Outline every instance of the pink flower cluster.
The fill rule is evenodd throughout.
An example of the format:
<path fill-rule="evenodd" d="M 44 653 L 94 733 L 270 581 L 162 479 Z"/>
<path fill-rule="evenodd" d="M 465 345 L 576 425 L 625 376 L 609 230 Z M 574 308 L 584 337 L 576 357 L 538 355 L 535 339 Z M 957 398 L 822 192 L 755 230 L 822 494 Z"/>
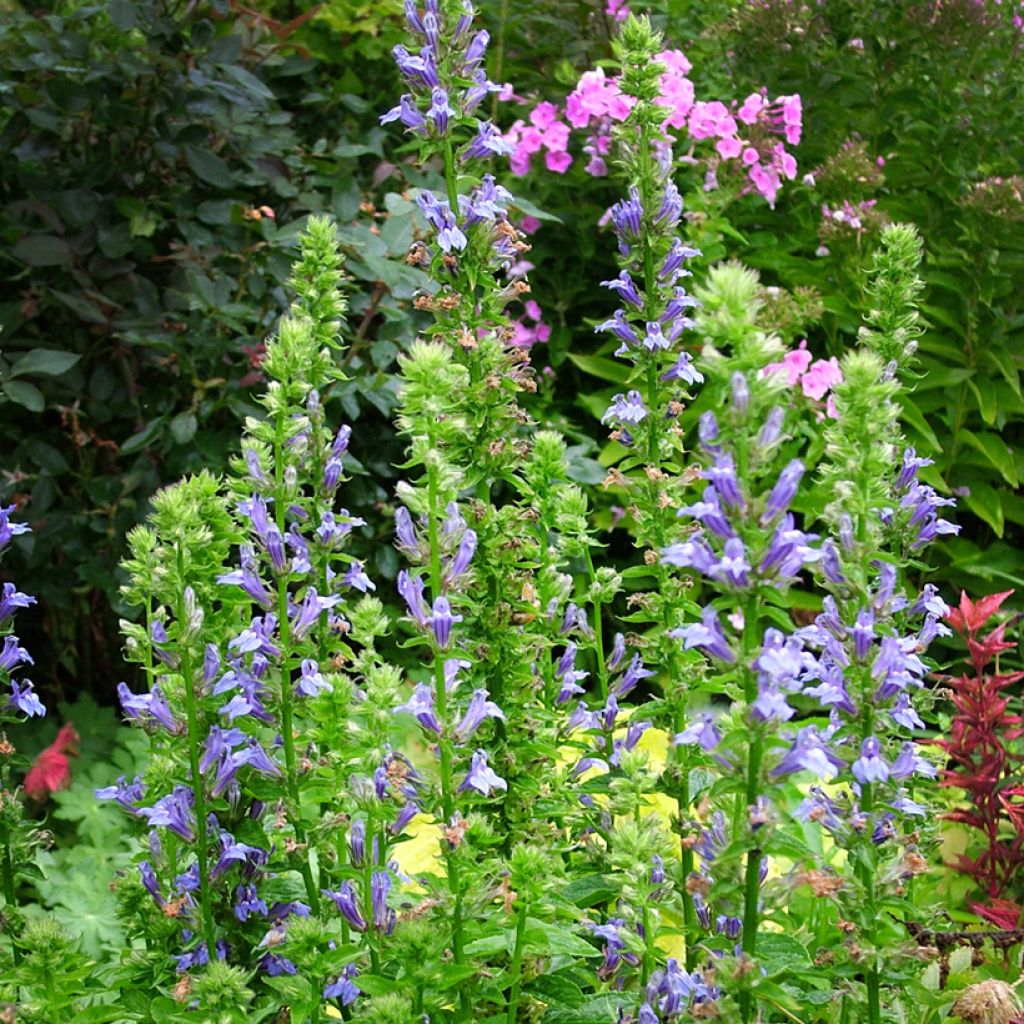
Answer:
<path fill-rule="evenodd" d="M 522 176 L 529 172 L 532 156 L 543 150 L 545 154 L 545 164 L 548 170 L 561 174 L 565 172 L 571 164 L 572 158 L 568 151 L 570 132 L 569 126 L 561 119 L 561 111 L 555 104 L 545 101 L 537 104 L 530 113 L 528 123 L 517 119 L 503 138 L 514 147 L 509 161 L 514 175 Z"/>
<path fill-rule="evenodd" d="M 748 177 L 748 189 L 756 191 L 773 205 L 784 179 L 794 180 L 798 164 L 785 146 L 799 144 L 802 128 L 802 107 L 799 95 L 782 96 L 770 101 L 764 89 L 747 97 L 741 105 L 696 99 L 694 85 L 688 76 L 692 66 L 681 50 L 669 49 L 658 55 L 665 69 L 660 79 L 660 94 L 655 101 L 667 111 L 662 129 L 686 132 L 693 141 L 714 140 L 715 155 L 710 158 L 709 181 L 716 182 L 718 165 L 731 163 Z M 610 147 L 612 124 L 626 119 L 635 100 L 621 92 L 617 78 L 608 78 L 602 68 L 585 72 L 565 102 L 564 117 L 571 127 L 589 132 L 583 150 L 590 157 L 586 171 L 598 177 L 607 173 L 606 158 Z M 529 116 L 529 125 L 517 120 L 505 138 L 513 146 L 512 171 L 519 176 L 528 172 L 532 155 L 545 148 L 547 168 L 563 174 L 571 164 L 566 126 L 559 118 L 562 111 L 547 101 L 538 104 Z"/>
<path fill-rule="evenodd" d="M 804 395 L 816 401 L 826 399 L 825 412 L 831 418 L 838 418 L 833 396 L 828 392 L 843 381 L 843 375 L 836 358 L 832 357 L 828 360 L 813 360 L 812 354 L 807 349 L 807 339 L 800 342 L 799 348 L 789 350 L 781 361 L 770 364 L 762 370 L 762 376 L 771 373 L 785 373 L 789 387 L 794 387 L 799 384 Z"/>
<path fill-rule="evenodd" d="M 518 347 L 531 347 L 535 344 L 547 342 L 551 334 L 551 326 L 542 322 L 542 311 L 537 302 L 531 299 L 526 301 L 524 314 L 513 326 L 515 332 L 509 344 Z"/>

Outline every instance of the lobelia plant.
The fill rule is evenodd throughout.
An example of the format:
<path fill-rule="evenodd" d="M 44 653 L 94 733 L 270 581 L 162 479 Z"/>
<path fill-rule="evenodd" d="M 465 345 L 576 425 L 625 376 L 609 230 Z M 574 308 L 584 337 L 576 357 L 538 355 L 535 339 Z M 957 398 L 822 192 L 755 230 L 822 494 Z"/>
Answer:
<path fill-rule="evenodd" d="M 271 1017 L 285 1004 L 304 1020 L 319 1021 L 325 998 L 343 1007 L 355 999 L 356 948 L 329 897 L 351 869 L 344 857 L 348 806 L 336 796 L 355 752 L 345 745 L 349 703 L 361 694 L 341 669 L 351 667 L 372 693 L 385 671 L 374 654 L 374 639 L 385 626 L 379 604 L 363 596 L 373 586 L 359 565 L 340 549 L 358 521 L 336 504 L 351 429 L 328 430 L 321 392 L 338 378 L 333 356 L 343 304 L 337 244 L 331 223 L 311 217 L 290 283 L 298 296 L 267 348 L 265 418 L 248 420 L 231 487 L 235 507 L 208 473 L 187 479 L 155 496 L 150 524 L 131 533 L 126 601 L 143 609 L 143 623 L 123 623 L 128 657 L 142 665 L 150 686 L 141 696 L 119 686 L 124 713 L 152 735 L 153 755 L 143 777 L 98 791 L 150 826 L 147 857 L 139 863 L 139 879 L 120 881 L 122 905 L 149 954 L 130 963 L 141 1013 L 174 1018 L 195 1002 L 226 1020 Z M 177 963 L 173 999 L 148 995 L 167 982 L 169 952 Z M 326 816 L 320 804 L 326 791 L 334 802 Z"/>
<path fill-rule="evenodd" d="M 18 938 L 24 923 L 19 906 L 18 885 L 32 866 L 34 851 L 40 841 L 39 831 L 31 820 L 25 817 L 23 804 L 14 780 L 15 772 L 24 771 L 27 766 L 7 736 L 6 728 L 25 719 L 45 715 L 45 708 L 35 692 L 31 681 L 20 676 L 26 665 L 33 664 L 33 659 L 14 633 L 14 617 L 18 610 L 36 604 L 36 598 L 18 590 L 14 582 L 4 582 L 0 594 L 0 635 L 2 642 L 0 653 L 0 680 L 7 691 L 0 706 L 0 888 L 4 901 L 0 929 L 10 938 L 10 948 L 2 950 L 5 957 L 9 952 L 15 966 L 21 961 L 21 951 Z M 0 508 L 0 554 L 7 548 L 13 537 L 30 532 L 27 524 L 11 521 L 15 505 Z"/>
<path fill-rule="evenodd" d="M 442 875 L 423 876 L 433 917 L 442 919 L 449 943 L 409 978 L 418 985 L 400 986 L 418 1014 L 426 1008 L 446 1019 L 467 1020 L 486 1005 L 515 1022 L 523 998 L 525 961 L 537 952 L 539 921 L 558 935 L 557 919 L 571 919 L 571 903 L 551 898 L 560 873 L 537 843 L 565 844 L 564 821 L 574 813 L 565 790 L 569 766 L 557 763 L 568 698 L 580 688 L 566 678 L 586 675 L 560 664 L 571 661 L 576 645 L 551 655 L 569 633 L 590 630 L 570 596 L 573 580 L 562 572 L 568 559 L 588 549 L 585 499 L 567 479 L 565 442 L 551 431 L 534 432 L 516 401 L 517 393 L 535 390 L 531 372 L 506 307 L 529 293 L 519 258 L 530 248 L 507 218 L 514 198 L 488 174 L 476 178 L 475 164 L 508 148 L 492 124 L 475 113 L 493 87 L 482 68 L 487 32 L 471 32 L 472 7 L 428 3 L 422 15 L 411 2 L 405 6 L 408 25 L 422 47 L 417 55 L 396 47 L 396 61 L 412 91 L 382 121 L 399 120 L 421 140 L 421 160 L 440 157 L 444 173 L 444 196 L 423 190 L 417 200 L 433 231 L 430 240 L 414 244 L 409 259 L 429 268 L 436 289 L 416 302 L 436 315 L 434 324 L 401 361 L 403 381 L 399 428 L 409 440 L 408 479 L 398 486 L 397 548 L 412 567 L 399 573 L 398 585 L 413 629 L 413 644 L 425 649 L 425 677 L 415 670 L 412 696 L 394 710 L 413 715 L 436 762 L 421 795 L 431 841 L 440 854 Z M 505 926 L 489 912 L 497 884 L 503 896 Z M 511 962 L 485 968 L 498 949 L 508 943 Z M 450 1008 L 438 995 L 445 987 L 452 991 Z M 404 940 L 400 921 L 394 944 Z"/>
<path fill-rule="evenodd" d="M 699 423 L 708 484 L 700 501 L 682 511 L 700 524 L 692 536 L 665 549 L 666 561 L 698 572 L 721 596 L 706 602 L 700 622 L 675 630 L 687 647 L 703 649 L 714 660 L 717 689 L 732 699 L 730 714 L 707 713 L 676 738 L 703 749 L 720 779 L 711 785 L 712 813 L 697 845 L 702 869 L 689 886 L 704 926 L 738 942 L 732 950 L 705 939 L 734 985 L 740 1020 L 749 1021 L 772 1008 L 793 1012 L 802 1004 L 766 970 L 765 945 L 774 943 L 773 928 L 818 946 L 837 927 L 846 939 L 827 953 L 834 989 L 825 991 L 805 972 L 799 984 L 817 1003 L 833 1000 L 837 1019 L 883 1020 L 882 982 L 913 985 L 916 975 L 901 958 L 900 919 L 913 921 L 918 911 L 905 897 L 911 880 L 928 866 L 920 850 L 925 809 L 913 787 L 915 777 L 934 778 L 937 769 L 917 753 L 911 734 L 924 727 L 915 705 L 926 668 L 921 656 L 942 626 L 946 606 L 928 584 L 914 600 L 905 595 L 898 579 L 910 556 L 952 526 L 938 517 L 944 501 L 915 477 L 926 462 L 900 444 L 897 376 L 913 355 L 920 244 L 911 228 L 888 228 L 873 270 L 873 294 L 886 300 L 870 313 L 861 348 L 847 354 L 833 392 L 836 417 L 825 427 L 821 485 L 834 497 L 821 518 L 825 540 L 798 527 L 791 506 L 812 518 L 800 495 L 804 466 L 781 400 L 782 375 L 764 372 L 780 343 L 754 329 L 754 277 L 730 265 L 713 270 L 697 325 L 709 341 L 701 363 L 722 414 L 706 412 Z M 807 588 L 811 572 L 824 593 L 822 612 L 809 627 L 793 628 L 785 595 L 787 588 Z M 816 898 L 810 913 L 794 914 L 794 898 L 808 885 Z M 792 782 L 810 776 L 820 781 L 801 792 Z M 793 826 L 799 820 L 816 826 L 802 835 Z"/>
<path fill-rule="evenodd" d="M 596 329 L 611 334 L 620 344 L 615 354 L 631 364 L 629 381 L 637 386 L 615 397 L 601 420 L 614 426 L 610 438 L 627 449 L 604 483 L 620 489 L 637 546 L 644 550 L 644 564 L 631 571 L 655 578 L 654 590 L 630 595 L 627 621 L 650 626 L 642 642 L 648 669 L 636 658 L 628 685 L 617 688 L 616 701 L 644 677 L 659 673 L 663 694 L 660 716 L 676 732 L 686 725 L 686 675 L 692 675 L 692 657 L 682 655 L 670 632 L 692 606 L 685 596 L 690 582 L 679 579 L 657 554 L 677 533 L 677 513 L 696 474 L 687 464 L 679 418 L 689 397 L 687 388 L 705 380 L 681 345 L 684 332 L 695 327 L 690 312 L 699 302 L 685 291 L 686 263 L 701 253 L 683 243 L 678 233 L 683 201 L 674 182 L 675 163 L 670 126 L 660 92 L 665 75 L 661 37 L 645 21 L 629 17 L 622 26 L 618 46 L 622 69 L 618 83 L 630 109 L 615 137 L 617 159 L 630 183 L 629 196 L 609 211 L 618 241 L 619 276 L 601 284 L 616 293 L 623 306 Z M 666 787 L 685 815 L 690 805 L 690 768 L 684 746 L 677 745 Z M 683 835 L 680 848 L 681 877 L 686 880 L 693 871 L 693 852 Z M 691 940 L 695 935 L 694 907 L 689 900 L 683 902 L 684 927 Z M 686 942 L 686 966 L 695 967 L 696 945 Z M 595 594 L 595 618 L 601 621 L 600 591 Z M 606 675 L 603 652 L 599 653 L 599 665 Z"/>

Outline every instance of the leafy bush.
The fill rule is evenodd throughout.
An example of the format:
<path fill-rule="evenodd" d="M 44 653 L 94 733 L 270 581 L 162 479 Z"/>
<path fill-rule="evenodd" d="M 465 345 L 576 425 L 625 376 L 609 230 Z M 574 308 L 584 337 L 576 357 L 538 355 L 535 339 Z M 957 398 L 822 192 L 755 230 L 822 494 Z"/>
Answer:
<path fill-rule="evenodd" d="M 41 572 L 37 590 L 47 609 L 46 672 L 107 693 L 114 663 L 116 621 L 109 606 L 123 537 L 160 483 L 202 466 L 220 469 L 238 421 L 253 411 L 251 388 L 262 380 L 263 338 L 287 304 L 285 288 L 295 235 L 309 211 L 329 209 L 346 227 L 352 273 L 366 284 L 352 304 L 359 317 L 349 361 L 366 369 L 351 386 L 332 395 L 353 418 L 363 413 L 379 424 L 395 402 L 385 376 L 409 323 L 407 304 L 418 272 L 387 257 L 406 251 L 413 230 L 411 205 L 393 195 L 381 230 L 374 222 L 384 215 L 361 211 L 372 164 L 381 160 L 381 129 L 362 130 L 366 101 L 345 88 L 372 89 L 372 80 L 351 70 L 336 81 L 262 23 L 218 16 L 218 7 L 125 1 L 111 6 L 70 5 L 66 13 L 37 16 L 14 7 L 0 23 L 0 135 L 9 158 L 0 188 L 0 232 L 5 241 L 0 378 L 6 477 L 0 484 L 43 529 L 18 549 L 23 571 Z M 356 499 L 368 504 L 378 497 L 373 487 Z"/>

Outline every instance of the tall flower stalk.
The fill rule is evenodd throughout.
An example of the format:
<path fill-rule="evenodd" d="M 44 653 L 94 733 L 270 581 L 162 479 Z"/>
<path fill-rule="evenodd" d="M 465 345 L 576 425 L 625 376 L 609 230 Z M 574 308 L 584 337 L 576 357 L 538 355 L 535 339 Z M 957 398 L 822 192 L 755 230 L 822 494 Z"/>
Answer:
<path fill-rule="evenodd" d="M 629 449 L 606 482 L 625 489 L 635 537 L 657 585 L 638 604 L 636 619 L 652 623 L 644 644 L 646 660 L 661 670 L 665 712 L 676 732 L 685 728 L 687 660 L 668 635 L 686 604 L 683 584 L 656 555 L 677 533 L 676 514 L 694 474 L 688 469 L 679 418 L 689 397 L 688 388 L 704 380 L 682 345 L 684 333 L 695 326 L 690 313 L 698 304 L 684 287 L 688 261 L 701 254 L 678 236 L 683 202 L 673 179 L 676 166 L 664 108 L 658 101 L 664 66 L 658 60 L 664 42 L 645 19 L 628 18 L 615 45 L 622 67 L 620 89 L 630 100 L 630 111 L 614 137 L 622 173 L 630 183 L 628 197 L 614 205 L 610 212 L 618 243 L 619 276 L 602 284 L 617 294 L 622 306 L 597 328 L 620 342 L 615 354 L 631 364 L 629 382 L 637 386 L 615 397 L 602 420 L 613 425 L 612 437 Z M 671 770 L 673 795 L 685 820 L 690 804 L 689 771 L 684 748 L 678 747 Z M 693 871 L 693 855 L 684 835 L 681 848 L 683 878 Z M 685 904 L 686 931 L 692 940 L 696 933 L 692 906 Z M 691 943 L 686 956 L 689 968 L 695 964 L 695 946 Z M 602 605 L 598 602 L 594 617 L 600 623 Z M 599 671 L 604 671 L 603 655 L 598 658 Z"/>
<path fill-rule="evenodd" d="M 916 706 L 927 667 L 921 657 L 942 626 L 946 607 L 930 584 L 912 599 L 898 583 L 907 552 L 916 553 L 937 535 L 956 529 L 940 517 L 947 502 L 917 478 L 927 463 L 903 444 L 899 429 L 898 370 L 912 359 L 919 242 L 911 229 L 888 229 L 875 265 L 872 294 L 888 296 L 885 318 L 871 312 L 864 347 L 846 355 L 834 394 L 837 417 L 824 430 L 825 456 L 819 471 L 835 499 L 825 512 L 825 539 L 798 526 L 804 468 L 791 416 L 780 402 L 782 379 L 771 362 L 780 342 L 754 329 L 756 277 L 736 266 L 716 267 L 702 291 L 698 326 L 707 339 L 702 363 L 712 400 L 723 413 L 706 412 L 699 423 L 706 484 L 701 500 L 681 510 L 697 524 L 690 537 L 663 549 L 666 562 L 697 573 L 722 596 L 705 604 L 700 621 L 674 630 L 685 646 L 702 650 L 711 658 L 720 690 L 734 699 L 730 715 L 706 712 L 675 738 L 700 750 L 725 774 L 714 791 L 735 794 L 732 813 L 716 809 L 697 845 L 702 869 L 688 887 L 703 925 L 736 944 L 735 991 L 741 1020 L 755 1020 L 759 1002 L 778 1005 L 779 993 L 761 974 L 759 939 L 766 921 L 786 922 L 775 859 L 792 855 L 784 826 L 795 818 L 820 825 L 831 849 L 845 850 L 845 861 L 828 854 L 789 881 L 831 901 L 850 934 L 845 953 L 862 978 L 861 994 L 850 999 L 875 1024 L 883 1015 L 882 977 L 898 979 L 900 966 L 890 953 L 901 942 L 898 926 L 879 911 L 893 906 L 927 862 L 919 850 L 918 820 L 927 813 L 914 781 L 934 778 L 937 769 L 918 753 L 911 736 L 924 725 Z M 778 608 L 780 591 L 809 585 L 812 572 L 824 594 L 822 612 L 812 625 L 795 629 Z M 796 805 L 787 780 L 811 775 L 819 780 Z M 704 940 L 721 956 L 729 956 L 719 941 Z"/>
<path fill-rule="evenodd" d="M 156 495 L 150 522 L 131 533 L 126 601 L 142 609 L 142 623 L 124 623 L 128 656 L 143 668 L 149 687 L 139 695 L 122 684 L 119 690 L 125 715 L 152 733 L 154 756 L 143 777 L 100 791 L 150 827 L 149 854 L 139 865 L 139 883 L 152 903 L 134 906 L 140 929 L 153 947 L 169 945 L 175 957 L 182 997 L 194 988 L 208 993 L 211 1008 L 235 982 L 233 959 L 270 982 L 302 973 L 309 983 L 285 996 L 294 1010 L 317 1022 L 325 998 L 351 1002 L 359 992 L 353 980 L 358 964 L 332 935 L 344 936 L 343 923 L 320 895 L 337 869 L 337 835 L 345 821 L 321 818 L 317 739 L 339 736 L 337 717 L 347 711 L 352 685 L 338 670 L 352 659 L 369 675 L 375 664 L 372 645 L 380 627 L 362 598 L 373 586 L 359 564 L 340 549 L 358 521 L 336 503 L 351 430 L 327 428 L 324 391 L 338 378 L 333 357 L 343 305 L 337 244 L 331 223 L 311 218 L 291 281 L 297 298 L 267 348 L 265 418 L 248 420 L 228 500 L 216 479 L 204 473 Z M 365 650 L 359 655 L 344 635 L 356 633 Z M 352 623 L 341 615 L 350 606 Z"/>
<path fill-rule="evenodd" d="M 14 631 L 14 618 L 18 611 L 36 604 L 36 598 L 20 591 L 13 582 L 5 582 L 0 593 L 0 682 L 5 692 L 0 693 L 0 782 L 0 892 L 4 900 L 3 928 L 12 939 L 12 954 L 15 964 L 20 963 L 21 953 L 16 940 L 22 924 L 18 909 L 18 879 L 30 859 L 37 840 L 37 830 L 24 818 L 22 805 L 13 777 L 15 771 L 24 769 L 25 765 L 7 735 L 7 727 L 27 719 L 45 715 L 46 709 L 35 692 L 32 682 L 23 676 L 24 669 L 34 661 Z M 27 524 L 12 521 L 15 506 L 0 507 L 0 556 L 14 537 L 31 531 Z"/>
<path fill-rule="evenodd" d="M 705 601 L 700 620 L 671 631 L 686 649 L 700 649 L 711 657 L 716 679 L 710 686 L 734 699 L 731 715 L 719 717 L 712 711 L 693 716 L 674 741 L 701 753 L 705 763 L 726 771 L 722 794 L 731 794 L 732 811 L 717 810 L 694 846 L 702 859 L 700 873 L 687 876 L 691 903 L 702 926 L 720 937 L 708 943 L 721 954 L 731 952 L 739 960 L 737 992 L 741 1019 L 752 1020 L 755 1012 L 751 984 L 757 972 L 758 940 L 765 914 L 761 895 L 768 861 L 780 839 L 777 805 L 783 801 L 779 776 L 769 755 L 796 712 L 789 695 L 800 691 L 811 660 L 773 610 L 775 594 L 784 594 L 820 556 L 813 543 L 818 538 L 798 528 L 791 508 L 805 469 L 790 435 L 777 377 L 760 373 L 781 347 L 777 338 L 754 329 L 756 278 L 741 268 L 728 265 L 712 270 L 706 287 L 697 291 L 703 304 L 697 327 L 706 335 L 702 364 L 713 409 L 701 416 L 699 434 L 706 484 L 699 500 L 680 509 L 680 516 L 693 524 L 687 538 L 662 549 L 662 561 L 703 578 Z"/>
<path fill-rule="evenodd" d="M 825 515 L 834 535 L 823 548 L 821 566 L 826 597 L 822 616 L 802 634 L 806 644 L 819 651 L 819 685 L 810 691 L 831 711 L 830 742 L 848 751 L 839 775 L 850 787 L 850 829 L 832 829 L 834 841 L 848 849 L 860 884 L 859 925 L 864 942 L 863 962 L 868 1020 L 873 1024 L 883 1020 L 883 980 L 893 977 L 894 965 L 886 947 L 897 943 L 899 935 L 877 910 L 881 901 L 900 895 L 927 863 L 919 848 L 919 819 L 928 814 L 915 789 L 915 780 L 936 778 L 937 768 L 916 750 L 913 734 L 925 727 L 916 706 L 930 699 L 923 691 L 924 655 L 934 637 L 950 633 L 942 621 L 949 610 L 933 585 L 926 583 L 915 598 L 908 597 L 901 582 L 903 568 L 937 537 L 959 529 L 943 518 L 943 509 L 954 504 L 919 479 L 931 460 L 921 458 L 903 440 L 899 425 L 900 374 L 912 365 L 919 329 L 916 302 L 923 287 L 917 272 L 921 257 L 921 242 L 914 228 L 895 224 L 884 231 L 873 264 L 869 294 L 873 302 L 858 350 L 847 354 L 842 361 L 843 382 L 833 389 L 837 418 L 828 426 L 822 476 L 835 498 Z"/>

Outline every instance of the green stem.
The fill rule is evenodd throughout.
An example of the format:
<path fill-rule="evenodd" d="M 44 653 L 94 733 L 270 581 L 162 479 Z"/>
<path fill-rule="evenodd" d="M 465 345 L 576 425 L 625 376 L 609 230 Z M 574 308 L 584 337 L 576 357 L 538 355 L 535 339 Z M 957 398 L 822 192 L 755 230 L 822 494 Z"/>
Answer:
<path fill-rule="evenodd" d="M 523 952 L 525 944 L 525 936 L 527 917 L 526 902 L 519 898 L 518 902 L 515 943 L 510 971 L 512 983 L 508 1001 L 507 1024 L 515 1024 L 517 1018 L 520 996 Z"/>
<path fill-rule="evenodd" d="M 212 958 L 215 954 L 215 935 L 210 895 L 210 887 L 206 800 L 204 783 L 200 769 L 200 736 L 190 640 L 181 635 L 189 630 L 184 598 L 185 578 L 184 552 L 179 543 L 176 549 L 177 569 L 179 581 L 176 612 L 181 646 L 181 670 L 186 710 L 190 767 L 196 826 L 196 842 L 202 929 L 208 952 Z"/>
<path fill-rule="evenodd" d="M 445 824 L 450 825 L 454 810 L 454 795 L 452 775 L 452 748 L 447 733 L 447 696 L 443 653 L 434 646 L 433 658 L 436 709 L 443 730 L 439 741 L 442 811 Z M 442 591 L 442 578 L 440 544 L 438 533 L 439 512 L 437 471 L 432 458 L 428 456 L 427 469 L 428 499 L 428 542 L 430 554 L 430 574 L 431 596 L 435 601 Z M 463 901 L 458 866 L 452 850 L 446 848 L 445 857 L 449 888 L 454 898 L 452 921 L 452 941 L 454 964 L 465 965 L 463 930 Z M 467 1019 L 472 1009 L 465 986 L 459 985 L 460 1008 L 459 1019 Z M 431 437 L 431 449 L 435 445 Z"/>
<path fill-rule="evenodd" d="M 445 137 L 443 154 L 444 160 L 444 173 L 447 195 L 453 217 L 458 217 L 459 213 L 457 185 L 457 177 L 455 168 L 453 148 L 450 136 Z"/>
<path fill-rule="evenodd" d="M 3 847 L 3 857 L 1 862 L 3 887 L 5 902 L 7 907 L 16 908 L 17 904 L 15 885 L 15 878 L 12 853 L 10 843 L 5 843 Z M 14 939 L 12 930 L 11 937 L 14 965 L 18 965 L 21 961 L 21 952 Z"/>
<path fill-rule="evenodd" d="M 508 0 L 500 0 L 498 35 L 495 50 L 495 58 L 493 74 L 493 81 L 500 84 L 502 79 L 505 51 L 505 40 L 509 6 Z M 492 97 L 491 122 L 497 122 L 499 97 L 496 92 Z"/>
<path fill-rule="evenodd" d="M 661 470 L 660 426 L 663 421 L 655 415 L 660 387 L 656 354 L 652 353 L 648 363 L 646 376 L 647 404 L 651 419 L 648 436 L 648 462 Z M 658 319 L 657 301 L 658 297 L 653 252 L 649 236 L 645 234 L 642 240 L 643 250 L 645 317 L 648 322 Z M 696 965 L 696 914 L 691 899 L 684 895 L 683 902 L 684 931 L 686 936 L 685 959 L 687 969 L 692 970 Z M 690 802 L 688 773 L 685 766 L 681 746 L 672 750 L 678 773 L 675 795 L 681 817 L 688 814 Z M 642 200 L 646 211 L 650 201 L 646 186 L 650 179 L 650 133 L 646 123 L 642 126 L 640 146 Z M 667 599 L 669 575 L 665 567 L 659 562 L 659 592 L 661 596 L 662 627 L 666 634 L 671 627 L 671 605 Z M 651 483 L 652 496 L 650 514 L 656 524 L 652 547 L 658 552 L 666 543 L 663 521 L 657 502 L 657 483 Z M 680 859 L 684 883 L 694 871 L 694 855 L 681 836 Z M 686 728 L 685 693 L 680 686 L 680 701 L 674 716 L 676 733 Z M 678 681 L 678 667 L 674 651 L 670 649 L 665 663 L 670 687 Z"/>
<path fill-rule="evenodd" d="M 653 947 L 654 937 L 650 917 L 650 912 L 646 898 L 642 910 L 642 923 L 644 931 L 644 949 L 641 966 L 640 991 L 644 991 L 651 974 L 655 956 Z"/>
<path fill-rule="evenodd" d="M 602 603 L 599 596 L 595 593 L 593 600 L 594 608 L 594 641 L 597 670 L 602 702 L 607 702 L 608 692 L 608 672 L 606 662 L 603 635 L 603 628 Z M 592 584 L 596 583 L 597 577 L 590 546 L 585 545 L 585 556 L 589 578 Z"/>
<path fill-rule="evenodd" d="M 747 852 L 744 886 L 744 906 L 742 928 L 742 947 L 744 954 L 752 960 L 756 958 L 756 945 L 759 926 L 760 866 L 762 856 L 760 849 L 754 848 Z M 756 590 L 744 609 L 744 626 L 742 640 L 741 668 L 743 673 L 745 699 L 748 710 L 757 698 L 757 674 L 753 671 L 750 661 L 758 641 L 759 597 Z M 747 809 L 756 804 L 760 788 L 760 779 L 763 756 L 763 735 L 761 729 L 755 725 L 748 750 L 745 796 Z M 751 992 L 747 987 L 740 992 L 740 1006 L 742 1021 L 746 1024 L 751 1020 L 755 1010 Z M 738 825 L 740 829 L 749 829 L 749 822 L 740 818 Z"/>
<path fill-rule="evenodd" d="M 375 932 L 372 893 L 372 883 L 373 865 L 371 856 L 372 844 L 368 842 L 363 868 L 363 914 L 366 924 L 366 937 L 369 948 L 372 971 L 375 975 L 380 973 L 380 963 Z M 372 835 L 373 825 L 372 820 L 367 823 L 367 836 Z"/>
<path fill-rule="evenodd" d="M 872 958 L 875 954 L 874 923 L 877 917 L 875 884 L 872 868 L 859 859 L 857 871 L 865 891 L 865 907 L 866 919 L 869 923 L 867 933 L 872 949 Z M 868 1024 L 881 1024 L 880 981 L 877 965 L 873 965 L 866 973 L 866 984 L 868 1004 Z M 873 786 L 869 783 L 862 785 L 861 800 L 862 809 L 869 817 L 873 810 Z"/>
<path fill-rule="evenodd" d="M 306 833 L 301 821 L 301 803 L 298 785 L 293 717 L 292 652 L 291 622 L 288 611 L 288 578 L 283 572 L 278 579 L 278 620 L 280 640 L 280 683 L 281 729 L 285 763 L 286 788 L 291 806 L 290 817 L 298 845 L 306 848 L 300 867 L 309 903 L 314 913 L 318 915 L 320 908 L 319 891 L 314 881 Z M 285 410 L 282 404 L 276 415 L 274 446 L 274 470 L 275 474 L 274 503 L 275 524 L 282 538 L 287 535 L 285 512 L 288 505 L 284 480 L 285 440 Z"/>
<path fill-rule="evenodd" d="M 62 1024 L 62 1020 L 61 1009 L 58 1002 L 58 996 L 53 971 L 47 970 L 45 976 L 45 990 L 48 1016 L 51 1024 Z"/>

